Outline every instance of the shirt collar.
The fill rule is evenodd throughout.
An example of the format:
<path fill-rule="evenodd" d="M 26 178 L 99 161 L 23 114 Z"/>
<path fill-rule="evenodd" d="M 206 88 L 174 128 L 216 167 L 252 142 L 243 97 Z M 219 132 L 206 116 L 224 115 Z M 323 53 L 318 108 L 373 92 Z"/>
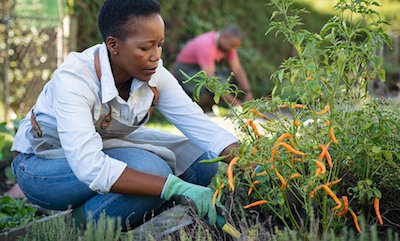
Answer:
<path fill-rule="evenodd" d="M 101 74 L 101 87 L 102 103 L 106 103 L 110 101 L 115 98 L 119 94 L 117 88 L 116 88 L 108 56 L 108 52 L 105 43 L 103 43 L 100 47 L 99 51 L 99 55 Z"/>
<path fill-rule="evenodd" d="M 106 47 L 105 43 L 102 43 L 99 50 L 99 55 L 101 74 L 101 87 L 102 103 L 106 103 L 110 101 L 119 95 L 118 91 L 116 87 L 109 60 L 107 47 Z M 160 58 L 157 70 L 156 69 L 156 74 L 153 75 L 147 85 L 153 86 L 157 86 L 155 79 L 155 75 L 159 76 L 159 70 L 162 66 L 162 61 Z M 133 79 L 131 87 L 130 94 L 132 94 L 137 88 L 141 87 L 145 83 L 136 79 Z"/>

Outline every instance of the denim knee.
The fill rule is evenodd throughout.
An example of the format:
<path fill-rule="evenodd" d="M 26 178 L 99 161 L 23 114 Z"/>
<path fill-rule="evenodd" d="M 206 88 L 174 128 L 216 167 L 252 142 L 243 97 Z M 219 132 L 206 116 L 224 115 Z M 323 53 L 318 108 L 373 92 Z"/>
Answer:
<path fill-rule="evenodd" d="M 206 153 L 205 153 L 195 161 L 183 174 L 179 176 L 181 179 L 186 181 L 192 183 L 204 186 L 206 186 L 210 184 L 212 178 L 217 174 L 219 166 L 218 163 L 201 163 L 199 162 L 208 158 Z"/>
<path fill-rule="evenodd" d="M 173 171 L 168 164 L 162 158 L 155 154 L 149 151 L 137 148 L 115 148 L 113 149 L 104 150 L 105 153 L 111 157 L 124 162 L 130 167 L 140 171 L 156 175 L 160 175 L 166 177 Z"/>

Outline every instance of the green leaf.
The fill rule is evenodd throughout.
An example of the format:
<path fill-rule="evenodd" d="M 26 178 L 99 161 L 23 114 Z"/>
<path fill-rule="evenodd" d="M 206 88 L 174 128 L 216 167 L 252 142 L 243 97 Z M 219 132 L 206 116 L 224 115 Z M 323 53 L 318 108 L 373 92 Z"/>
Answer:
<path fill-rule="evenodd" d="M 12 198 L 6 195 L 2 197 L 1 205 L 2 203 L 2 205 L 12 203 L 13 199 L 12 201 Z"/>
<path fill-rule="evenodd" d="M 375 56 L 372 57 L 371 60 L 373 62 L 375 71 L 379 69 L 380 69 L 381 65 L 382 65 L 382 61 L 380 57 L 375 55 Z"/>
<path fill-rule="evenodd" d="M 271 21 L 274 17 L 275 18 L 276 15 L 281 13 L 278 11 L 274 11 L 271 16 L 270 19 Z"/>
<path fill-rule="evenodd" d="M 372 151 L 376 154 L 378 154 L 380 152 L 381 148 L 382 147 L 374 146 L 372 149 Z"/>
<path fill-rule="evenodd" d="M 382 39 L 385 43 L 386 44 L 392 49 L 393 48 L 393 44 L 391 38 L 388 36 L 390 35 L 384 34 L 382 35 L 383 39 Z"/>
<path fill-rule="evenodd" d="M 371 4 L 376 6 L 380 6 L 379 3 L 374 1 L 374 2 L 371 3 Z"/>
<path fill-rule="evenodd" d="M 320 32 L 321 37 L 323 35 L 324 35 L 327 30 L 331 29 L 336 27 L 336 28 L 338 27 L 338 23 L 334 23 L 330 22 L 332 23 L 328 23 L 323 26 Z"/>
<path fill-rule="evenodd" d="M 15 183 L 16 183 L 16 179 L 13 173 L 12 168 L 13 167 L 9 166 L 5 168 L 4 171 L 6 177 L 10 182 Z"/>
<path fill-rule="evenodd" d="M 379 76 L 382 82 L 385 82 L 386 78 L 386 74 L 385 70 L 381 69 L 380 73 L 379 71 Z"/>
<path fill-rule="evenodd" d="M 374 194 L 374 195 L 377 199 L 381 199 L 382 195 L 380 191 L 381 190 L 375 189 L 373 190 Z"/>

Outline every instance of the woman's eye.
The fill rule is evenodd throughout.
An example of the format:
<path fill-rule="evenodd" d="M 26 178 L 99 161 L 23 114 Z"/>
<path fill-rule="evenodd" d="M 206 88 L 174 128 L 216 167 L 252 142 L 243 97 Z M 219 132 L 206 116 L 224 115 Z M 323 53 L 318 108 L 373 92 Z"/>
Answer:
<path fill-rule="evenodd" d="M 141 47 L 141 50 L 146 51 L 148 51 L 152 48 L 145 48 Z"/>

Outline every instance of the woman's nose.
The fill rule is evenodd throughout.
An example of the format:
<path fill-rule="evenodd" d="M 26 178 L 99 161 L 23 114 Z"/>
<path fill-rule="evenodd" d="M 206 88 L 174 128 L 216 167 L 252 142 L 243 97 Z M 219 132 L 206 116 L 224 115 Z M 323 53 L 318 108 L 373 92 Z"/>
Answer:
<path fill-rule="evenodd" d="M 159 60 L 161 58 L 162 48 L 163 47 L 157 47 L 155 51 L 153 53 L 150 59 L 150 61 L 154 62 Z"/>

